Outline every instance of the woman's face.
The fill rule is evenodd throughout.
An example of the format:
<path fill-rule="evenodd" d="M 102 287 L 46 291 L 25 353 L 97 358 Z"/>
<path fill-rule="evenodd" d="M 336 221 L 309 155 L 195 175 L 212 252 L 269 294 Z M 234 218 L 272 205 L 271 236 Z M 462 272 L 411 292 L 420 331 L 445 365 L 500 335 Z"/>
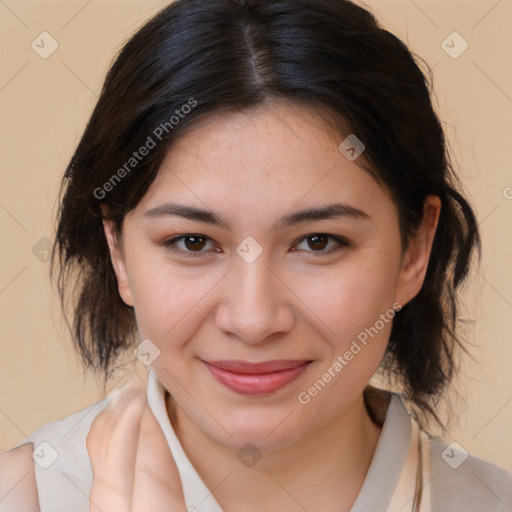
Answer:
<path fill-rule="evenodd" d="M 349 411 L 379 365 L 385 351 L 395 310 L 412 298 L 421 286 L 431 241 L 427 237 L 402 254 L 396 206 L 382 187 L 338 149 L 338 144 L 311 110 L 281 102 L 249 112 L 234 112 L 215 115 L 186 134 L 170 149 L 157 177 L 138 206 L 125 217 L 120 252 L 112 252 L 120 293 L 125 303 L 134 306 L 141 340 L 150 340 L 161 352 L 151 365 L 183 413 L 212 438 L 228 446 L 239 447 L 248 442 L 267 449 L 282 447 L 304 438 Z M 261 362 L 288 361 L 280 366 L 252 369 L 261 375 L 248 376 L 249 368 L 221 367 L 220 361 Z M 105 223 L 107 237 L 113 249 L 112 225 Z"/>

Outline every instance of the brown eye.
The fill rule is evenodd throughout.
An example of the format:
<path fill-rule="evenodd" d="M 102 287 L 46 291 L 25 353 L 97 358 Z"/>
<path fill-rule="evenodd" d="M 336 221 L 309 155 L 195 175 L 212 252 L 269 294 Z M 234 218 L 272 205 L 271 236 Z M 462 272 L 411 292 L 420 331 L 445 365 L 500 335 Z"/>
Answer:
<path fill-rule="evenodd" d="M 308 246 L 312 249 L 317 250 L 322 250 L 327 246 L 329 239 L 330 238 L 326 235 L 312 235 L 307 238 L 308 242 Z"/>
<path fill-rule="evenodd" d="M 350 243 L 343 237 L 321 233 L 314 233 L 306 236 L 299 240 L 298 245 L 293 250 L 297 250 L 309 253 L 314 256 L 322 256 L 330 254 L 350 246 Z"/>
<path fill-rule="evenodd" d="M 195 257 L 204 256 L 209 253 L 214 252 L 219 252 L 219 251 L 208 237 L 202 235 L 192 234 L 188 234 L 186 235 L 182 235 L 166 241 L 162 243 L 166 248 L 181 255 Z"/>
<path fill-rule="evenodd" d="M 183 238 L 185 247 L 189 250 L 192 251 L 199 251 L 203 249 L 206 244 L 206 240 L 204 237 L 194 236 L 188 236 Z"/>

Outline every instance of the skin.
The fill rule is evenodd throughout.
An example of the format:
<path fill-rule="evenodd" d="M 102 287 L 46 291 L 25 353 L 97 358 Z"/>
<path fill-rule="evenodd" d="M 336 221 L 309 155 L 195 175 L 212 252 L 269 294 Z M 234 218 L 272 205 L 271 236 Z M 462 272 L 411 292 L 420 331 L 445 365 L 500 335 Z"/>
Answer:
<path fill-rule="evenodd" d="M 0 454 L 0 512 L 39 512 L 40 509 L 39 504 L 35 472 L 35 465 L 31 455 L 34 449 L 33 443 L 28 443 L 13 450 Z"/>
<path fill-rule="evenodd" d="M 161 450 L 167 446 L 165 437 L 147 402 L 145 390 L 136 388 L 125 390 L 114 399 L 111 399 L 106 409 L 95 418 L 86 440 L 86 444 L 94 474 L 93 483 L 89 496 L 90 512 L 145 512 L 149 510 L 153 512 L 185 511 L 186 507 L 177 468 L 169 450 Z"/>
<path fill-rule="evenodd" d="M 126 304 L 134 307 L 141 339 L 149 339 L 161 350 L 152 367 L 170 394 L 166 402 L 170 420 L 190 460 L 225 512 L 250 512 L 269 510 L 341 512 L 350 510 L 360 490 L 382 430 L 371 421 L 363 402 L 363 390 L 383 359 L 392 325 L 388 323 L 306 406 L 298 401 L 298 394 L 309 389 L 360 334 L 396 303 L 404 305 L 417 294 L 423 283 L 440 209 L 439 197 L 429 196 L 425 202 L 423 223 L 405 252 L 401 247 L 397 210 L 387 191 L 357 164 L 346 159 L 337 146 L 346 137 L 334 134 L 312 109 L 281 101 L 249 111 L 215 114 L 198 124 L 171 147 L 157 177 L 139 204 L 125 218 L 121 237 L 116 239 L 111 221 L 103 221 L 121 297 Z M 268 396 L 247 396 L 236 393 L 215 381 L 201 360 L 237 359 L 256 362 L 277 359 L 303 359 L 314 360 L 296 380 Z M 342 202 L 365 212 L 369 219 L 347 217 L 308 221 L 289 227 L 279 227 L 276 222 L 290 212 Z M 168 214 L 149 218 L 145 213 L 169 201 L 206 209 L 227 220 L 229 229 Z M 255 239 L 263 251 L 256 260 L 248 264 L 235 250 L 248 235 Z M 246 467 L 237 457 L 238 450 L 249 442 L 255 445 L 263 456 L 253 467 Z M 349 245 L 339 245 L 334 238 L 320 248 L 308 236 L 320 233 L 345 238 Z M 205 237 L 199 247 L 183 240 L 167 246 L 163 243 L 186 233 Z M 154 457 L 165 459 L 169 455 L 164 438 Z M 136 446 L 136 436 L 127 441 Z"/>

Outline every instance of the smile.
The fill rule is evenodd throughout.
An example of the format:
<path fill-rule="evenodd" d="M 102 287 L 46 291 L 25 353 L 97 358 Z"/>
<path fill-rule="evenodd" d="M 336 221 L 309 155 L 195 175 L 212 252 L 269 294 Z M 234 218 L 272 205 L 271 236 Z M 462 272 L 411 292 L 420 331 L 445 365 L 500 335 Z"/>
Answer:
<path fill-rule="evenodd" d="M 233 391 L 245 395 L 265 395 L 276 391 L 296 379 L 308 366 L 313 361 L 307 360 L 276 360 L 256 363 L 243 361 L 234 361 L 217 361 L 203 362 L 213 376 L 217 381 Z"/>

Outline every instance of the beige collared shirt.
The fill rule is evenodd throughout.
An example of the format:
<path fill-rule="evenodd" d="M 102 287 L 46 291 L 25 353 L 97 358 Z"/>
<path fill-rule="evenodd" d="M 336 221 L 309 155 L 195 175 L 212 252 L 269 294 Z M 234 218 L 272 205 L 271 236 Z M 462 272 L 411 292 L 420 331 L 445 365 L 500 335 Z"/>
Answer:
<path fill-rule="evenodd" d="M 368 473 L 351 512 L 512 512 L 512 475 L 494 465 L 460 452 L 438 440 L 428 438 L 408 413 L 399 395 L 390 393 L 389 405 L 382 414 L 382 431 Z M 88 512 L 90 492 L 93 476 L 86 446 L 86 438 L 93 420 L 108 404 L 109 396 L 93 405 L 61 420 L 44 425 L 16 446 L 34 442 L 35 475 L 41 512 Z M 164 433 L 180 473 L 187 507 L 198 512 L 223 512 L 221 508 L 192 465 L 176 435 L 168 416 L 165 401 L 166 390 L 152 369 L 148 376 L 147 391 L 148 402 Z"/>

